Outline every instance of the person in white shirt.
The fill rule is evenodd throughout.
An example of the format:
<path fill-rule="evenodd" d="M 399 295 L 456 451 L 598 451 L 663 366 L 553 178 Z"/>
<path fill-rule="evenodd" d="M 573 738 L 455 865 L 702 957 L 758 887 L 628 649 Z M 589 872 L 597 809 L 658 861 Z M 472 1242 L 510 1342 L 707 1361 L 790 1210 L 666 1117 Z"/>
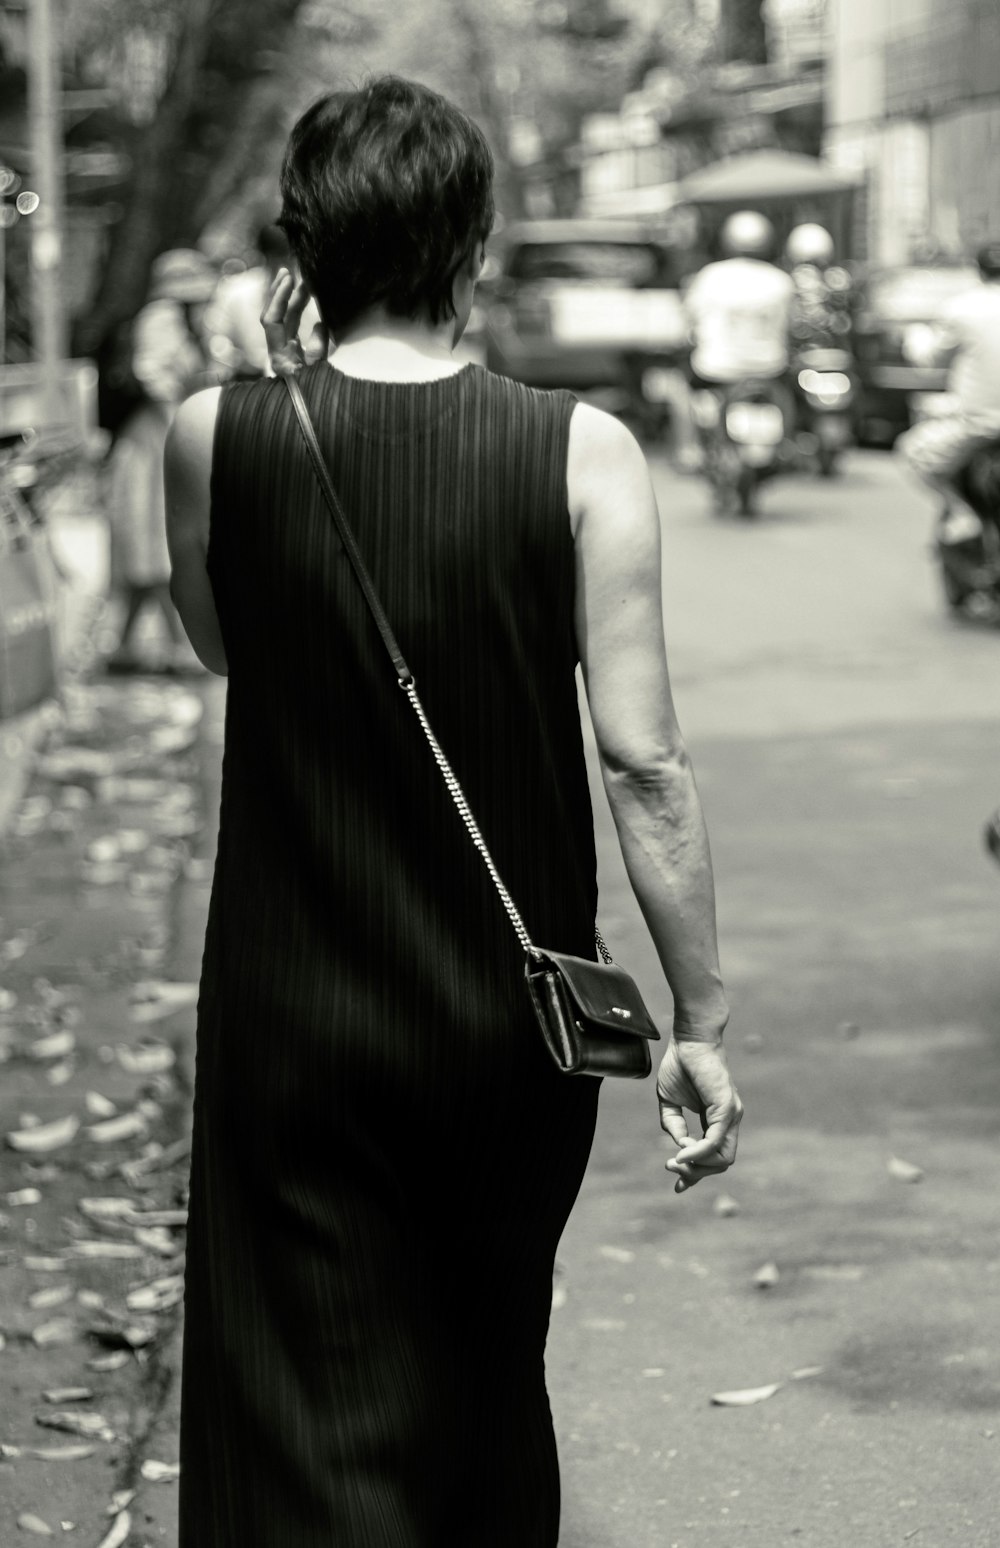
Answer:
<path fill-rule="evenodd" d="M 993 241 L 982 247 L 976 257 L 982 282 L 954 299 L 943 312 L 938 334 L 955 349 L 949 381 L 949 394 L 956 404 L 953 412 L 918 423 L 899 439 L 896 449 L 914 471 L 934 489 L 951 497 L 956 491 L 954 481 L 978 450 L 1000 438 L 1000 241 Z"/>
<path fill-rule="evenodd" d="M 789 327 L 795 287 L 789 275 L 767 259 L 774 249 L 775 233 L 768 219 L 756 211 L 741 211 L 729 217 L 721 228 L 720 245 L 725 257 L 704 267 L 695 277 L 683 298 L 692 336 L 691 377 L 694 385 L 729 385 L 747 378 L 779 379 L 789 368 Z"/>
<path fill-rule="evenodd" d="M 265 224 L 257 234 L 256 244 L 260 262 L 242 272 L 224 276 L 220 281 L 205 316 L 205 327 L 211 356 L 227 377 L 249 379 L 272 374 L 261 317 L 270 289 L 279 270 L 289 263 L 289 246 L 283 231 L 275 224 Z M 320 319 L 314 303 L 310 302 L 302 323 L 303 336 L 308 338 Z"/>

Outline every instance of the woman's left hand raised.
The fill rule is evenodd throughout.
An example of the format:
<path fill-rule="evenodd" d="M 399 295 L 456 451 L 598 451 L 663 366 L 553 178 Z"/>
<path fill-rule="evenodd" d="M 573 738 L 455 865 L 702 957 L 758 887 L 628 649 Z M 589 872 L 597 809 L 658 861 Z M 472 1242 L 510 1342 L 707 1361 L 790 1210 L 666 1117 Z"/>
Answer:
<path fill-rule="evenodd" d="M 295 375 L 305 366 L 326 359 L 330 343 L 328 331 L 321 321 L 316 325 L 306 346 L 300 342 L 298 335 L 303 314 L 311 298 L 304 280 L 295 281 L 288 269 L 280 269 L 272 284 L 260 318 L 265 333 L 271 368 L 276 375 Z"/>

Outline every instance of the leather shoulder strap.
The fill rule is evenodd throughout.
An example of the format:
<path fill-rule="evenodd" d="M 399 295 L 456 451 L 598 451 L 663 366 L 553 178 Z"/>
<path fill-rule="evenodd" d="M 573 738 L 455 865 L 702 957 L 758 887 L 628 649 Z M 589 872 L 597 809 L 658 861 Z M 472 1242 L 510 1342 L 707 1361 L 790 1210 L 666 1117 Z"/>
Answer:
<path fill-rule="evenodd" d="M 377 595 L 338 497 L 318 441 L 309 411 L 296 377 L 287 375 L 282 377 L 292 402 L 322 492 L 331 513 L 340 538 L 386 649 L 402 686 L 413 682 L 413 675 L 408 666 Z"/>

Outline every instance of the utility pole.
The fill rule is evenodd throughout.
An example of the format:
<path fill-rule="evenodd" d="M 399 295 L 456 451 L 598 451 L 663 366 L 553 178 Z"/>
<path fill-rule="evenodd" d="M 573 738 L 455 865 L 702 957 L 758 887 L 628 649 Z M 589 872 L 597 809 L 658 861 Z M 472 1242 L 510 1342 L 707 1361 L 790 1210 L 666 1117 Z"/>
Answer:
<path fill-rule="evenodd" d="M 40 201 L 32 226 L 32 266 L 31 299 L 33 351 L 42 368 L 43 388 L 47 408 L 57 412 L 58 372 L 68 347 L 62 275 L 63 245 L 63 164 L 58 39 L 53 20 L 53 0 L 29 0 L 29 64 L 28 97 L 32 176 Z"/>

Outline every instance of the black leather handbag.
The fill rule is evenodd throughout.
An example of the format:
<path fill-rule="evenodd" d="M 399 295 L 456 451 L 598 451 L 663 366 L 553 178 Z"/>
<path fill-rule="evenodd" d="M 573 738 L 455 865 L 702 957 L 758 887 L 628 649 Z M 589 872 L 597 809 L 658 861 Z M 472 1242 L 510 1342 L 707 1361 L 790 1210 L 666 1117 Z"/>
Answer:
<path fill-rule="evenodd" d="M 428 721 L 414 679 L 378 599 L 333 484 L 301 389 L 293 376 L 283 376 L 324 498 L 399 681 L 418 719 L 454 803 L 490 875 L 525 954 L 525 972 L 529 994 L 549 1053 L 564 1073 L 644 1079 L 651 1071 L 650 1042 L 660 1037 L 632 978 L 613 962 L 600 932 L 595 929 L 595 939 L 603 960 L 598 962 L 536 947 L 516 906 L 502 881 L 460 785 Z"/>

